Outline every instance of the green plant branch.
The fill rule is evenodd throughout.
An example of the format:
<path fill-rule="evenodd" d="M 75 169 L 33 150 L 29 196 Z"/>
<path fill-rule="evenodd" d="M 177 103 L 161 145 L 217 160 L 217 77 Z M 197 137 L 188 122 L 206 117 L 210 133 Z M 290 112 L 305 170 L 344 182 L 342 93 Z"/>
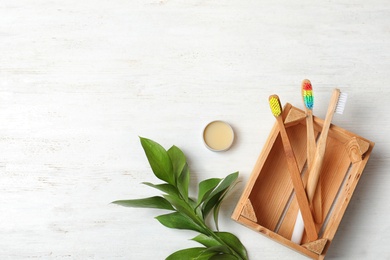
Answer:
<path fill-rule="evenodd" d="M 174 212 L 155 217 L 160 223 L 169 228 L 184 229 L 196 231 L 202 234 L 192 239 L 200 243 L 205 247 L 197 247 L 180 250 L 168 256 L 167 260 L 186 259 L 194 259 L 203 260 L 221 257 L 225 259 L 248 260 L 247 252 L 245 248 L 236 236 L 227 232 L 220 232 L 218 226 L 218 215 L 221 203 L 234 186 L 238 177 L 238 172 L 230 174 L 223 179 L 213 178 L 205 180 L 199 183 L 199 188 L 197 200 L 191 199 L 188 194 L 188 190 L 190 177 L 190 171 L 183 152 L 177 146 L 172 146 L 169 150 L 165 150 L 162 146 L 152 140 L 140 137 L 140 141 L 153 172 L 156 177 L 165 182 L 161 184 L 142 183 L 165 193 L 161 196 L 156 196 L 142 199 L 122 200 L 114 201 L 113 203 L 129 207 L 155 208 L 173 211 Z M 217 231 L 213 231 L 206 223 L 206 218 L 213 210 L 214 220 Z"/>
<path fill-rule="evenodd" d="M 201 232 L 211 237 L 215 240 L 219 242 L 220 244 L 225 246 L 229 248 L 230 252 L 234 255 L 239 259 L 243 259 L 234 249 L 230 248 L 230 247 L 228 244 L 215 234 L 215 232 L 208 227 L 205 223 L 204 219 L 197 215 L 195 211 L 192 211 L 189 217 L 197 224 L 202 228 L 204 232 Z M 187 202 L 188 207 L 192 208 L 192 206 L 188 203 Z M 194 209 L 192 210 L 197 210 L 195 209 Z"/>

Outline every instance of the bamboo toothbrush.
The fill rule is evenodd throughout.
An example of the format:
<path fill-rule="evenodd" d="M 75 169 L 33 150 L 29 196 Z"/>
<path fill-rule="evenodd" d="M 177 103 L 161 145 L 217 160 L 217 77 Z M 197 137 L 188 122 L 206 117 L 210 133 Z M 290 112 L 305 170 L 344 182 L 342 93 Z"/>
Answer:
<path fill-rule="evenodd" d="M 312 87 L 310 80 L 304 79 L 301 84 L 301 92 L 306 114 L 307 142 L 307 170 L 311 167 L 313 162 L 316 150 L 316 143 L 313 122 L 313 109 L 314 101 Z M 291 240 L 296 243 L 300 243 L 302 239 L 304 229 L 303 226 L 303 220 L 299 209 Z M 314 219 L 316 223 L 320 223 L 322 212 L 321 197 L 317 196 L 319 199 L 314 202 L 315 204 L 320 206 L 313 212 Z M 320 187 L 321 186 L 317 187 L 317 192 L 320 193 Z"/>
<path fill-rule="evenodd" d="M 326 148 L 326 144 L 329 130 L 334 113 L 342 114 L 344 110 L 347 99 L 347 93 L 341 93 L 339 89 L 334 89 L 333 92 L 323 126 L 316 150 L 314 161 L 312 166 L 309 170 L 307 188 L 306 188 L 309 201 L 312 201 L 315 193 L 323 161 Z"/>
<path fill-rule="evenodd" d="M 321 133 L 320 138 L 317 144 L 316 151 L 313 163 L 309 170 L 308 181 L 306 189 L 307 195 L 310 203 L 312 201 L 315 193 L 323 161 L 325 152 L 327 139 L 329 130 L 334 113 L 342 114 L 344 110 L 347 99 L 347 93 L 341 93 L 339 89 L 334 89 L 328 108 L 327 112 Z M 294 227 L 294 231 L 292 239 L 295 242 L 300 244 L 302 237 L 294 237 L 294 235 L 298 235 L 299 231 L 295 234 L 295 229 L 299 230 L 300 225 L 301 227 L 301 231 L 302 235 L 303 233 L 303 225 L 299 224 L 299 214 L 296 223 L 297 227 Z"/>
<path fill-rule="evenodd" d="M 316 143 L 314 131 L 313 120 L 313 110 L 314 100 L 311 82 L 306 78 L 302 83 L 302 95 L 305 107 L 306 113 L 307 138 L 307 169 L 310 169 L 313 163 L 315 155 L 316 149 Z M 321 185 L 321 179 L 320 176 L 317 185 L 316 194 L 313 199 L 312 206 L 314 210 L 313 214 L 315 222 L 319 224 L 322 223 L 322 208 Z"/>
<path fill-rule="evenodd" d="M 279 129 L 288 165 L 290 175 L 298 202 L 299 207 L 301 211 L 305 229 L 309 239 L 312 241 L 316 240 L 318 236 L 312 214 L 310 208 L 309 202 L 304 188 L 299 169 L 297 165 L 296 159 L 293 151 L 291 145 L 288 135 L 285 128 L 282 116 L 282 109 L 278 95 L 271 95 L 269 98 L 269 103 L 271 110 L 273 114 L 276 118 L 279 126 Z"/>
<path fill-rule="evenodd" d="M 314 100 L 311 82 L 307 79 L 302 81 L 301 87 L 302 95 L 305 107 L 306 112 L 307 144 L 307 169 L 310 169 L 313 163 L 315 155 L 316 149 L 316 143 L 313 122 L 313 110 Z M 322 215 L 321 186 L 321 182 L 319 178 L 316 191 L 317 195 L 313 197 L 312 207 L 314 208 L 313 216 L 316 223 L 322 223 Z"/>
<path fill-rule="evenodd" d="M 314 159 L 316 148 L 316 143 L 313 122 L 313 108 L 314 100 L 313 95 L 312 86 L 311 82 L 307 79 L 306 79 L 302 81 L 301 88 L 302 96 L 305 107 L 306 115 L 307 140 L 307 160 L 308 168 L 309 170 L 311 166 Z"/>

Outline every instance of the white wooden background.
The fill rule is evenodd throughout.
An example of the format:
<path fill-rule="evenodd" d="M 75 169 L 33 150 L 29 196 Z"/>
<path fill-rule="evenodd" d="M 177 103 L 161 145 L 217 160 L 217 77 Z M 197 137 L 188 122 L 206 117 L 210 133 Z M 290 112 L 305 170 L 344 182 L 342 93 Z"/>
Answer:
<path fill-rule="evenodd" d="M 112 200 L 145 197 L 160 193 L 139 183 L 145 181 L 158 182 L 151 172 L 137 136 L 149 137 L 168 148 L 175 143 L 187 154 L 192 172 L 191 192 L 196 193 L 196 183 L 205 178 L 222 177 L 238 169 L 242 181 L 221 210 L 221 229 L 237 234 L 246 246 L 251 259 L 307 259 L 302 256 L 232 221 L 230 217 L 274 121 L 266 101 L 270 94 L 278 93 L 282 101 L 301 107 L 300 83 L 303 78 L 310 78 L 314 88 L 316 116 L 324 117 L 332 87 L 338 87 L 350 95 L 344 115 L 335 117 L 334 123 L 377 143 L 373 153 L 328 253 L 328 259 L 390 259 L 390 210 L 389 137 L 390 85 L 390 6 L 387 0 L 328 1 L 248 0 L 67 0 L 0 0 L 0 259 L 163 259 L 175 250 L 198 245 L 190 240 L 196 233 L 167 229 L 153 218 L 164 211 L 125 208 L 110 204 Z M 232 149 L 224 153 L 213 153 L 203 146 L 200 133 L 205 124 L 215 118 L 229 121 L 236 131 L 237 139 Z"/>

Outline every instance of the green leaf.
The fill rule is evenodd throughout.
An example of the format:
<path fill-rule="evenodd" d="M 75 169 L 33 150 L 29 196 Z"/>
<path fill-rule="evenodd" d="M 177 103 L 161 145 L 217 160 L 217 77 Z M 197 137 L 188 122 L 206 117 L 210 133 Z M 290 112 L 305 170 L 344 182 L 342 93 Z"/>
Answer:
<path fill-rule="evenodd" d="M 219 211 L 222 204 L 223 198 L 223 196 L 217 203 L 214 207 L 213 212 L 214 223 L 215 225 L 216 230 L 220 231 L 219 230 Z"/>
<path fill-rule="evenodd" d="M 167 152 L 172 162 L 173 171 L 177 179 L 179 177 L 186 163 L 186 158 L 183 152 L 176 146 L 172 146 Z"/>
<path fill-rule="evenodd" d="M 172 206 L 176 208 L 176 210 L 181 212 L 187 215 L 188 216 L 194 217 L 195 215 L 194 209 L 187 203 L 179 197 L 174 195 L 163 195 L 166 200 L 170 202 Z"/>
<path fill-rule="evenodd" d="M 187 164 L 186 163 L 179 177 L 177 182 L 177 186 L 180 192 L 185 200 L 188 201 L 188 193 L 190 178 L 190 173 L 189 168 Z"/>
<path fill-rule="evenodd" d="M 227 196 L 237 183 L 238 182 L 235 182 L 230 185 L 222 195 L 219 200 L 214 207 L 213 212 L 214 222 L 217 230 L 219 230 L 218 219 L 219 221 L 219 211 L 223 201 L 226 196 Z"/>
<path fill-rule="evenodd" d="M 212 258 L 213 257 L 219 253 L 217 252 L 213 252 L 205 251 L 202 253 L 196 258 L 193 260 L 208 260 Z"/>
<path fill-rule="evenodd" d="M 176 187 L 172 185 L 167 183 L 159 184 L 153 184 L 149 182 L 143 182 L 142 184 L 152 187 L 166 193 L 171 195 L 175 195 L 178 196 L 178 191 Z"/>
<path fill-rule="evenodd" d="M 238 260 L 238 258 L 236 256 L 228 254 L 220 254 L 213 256 L 208 259 L 210 260 Z"/>
<path fill-rule="evenodd" d="M 220 243 L 214 239 L 214 238 L 204 234 L 199 234 L 199 235 L 191 239 L 203 245 L 208 248 L 208 247 L 212 247 L 215 246 L 220 245 Z"/>
<path fill-rule="evenodd" d="M 188 202 L 189 204 L 192 208 L 197 216 L 201 219 L 203 219 L 203 214 L 201 208 L 198 206 L 196 201 L 193 200 L 195 199 L 189 198 Z"/>
<path fill-rule="evenodd" d="M 162 197 L 156 196 L 152 197 L 140 199 L 126 200 L 118 200 L 111 203 L 127 207 L 148 208 L 155 208 L 160 209 L 175 210 L 172 206 L 167 200 Z"/>
<path fill-rule="evenodd" d="M 216 206 L 219 201 L 221 197 L 230 186 L 236 180 L 238 176 L 238 172 L 237 172 L 230 174 L 222 180 L 218 186 L 214 189 L 205 201 L 202 206 L 202 210 L 204 218 L 206 218 L 209 212 Z"/>
<path fill-rule="evenodd" d="M 205 231 L 191 219 L 185 215 L 179 212 L 174 212 L 167 214 L 159 216 L 155 218 L 163 225 L 169 228 L 179 229 L 183 229 L 197 231 L 202 233 Z"/>
<path fill-rule="evenodd" d="M 195 248 L 191 248 L 180 250 L 172 254 L 165 259 L 168 260 L 185 260 L 194 259 L 198 259 L 199 255 L 200 255 L 204 252 L 205 248 L 201 247 L 193 247 Z"/>
<path fill-rule="evenodd" d="M 220 191 L 225 191 L 231 184 L 235 182 L 238 177 L 238 172 L 234 172 L 225 177 L 221 182 L 216 189 L 212 191 L 212 194 L 210 194 L 210 197 L 216 194 L 220 193 Z"/>
<path fill-rule="evenodd" d="M 228 246 L 224 245 L 220 245 L 222 244 L 218 245 L 207 248 L 205 252 L 215 252 L 225 254 L 230 254 L 232 253 L 229 248 Z"/>
<path fill-rule="evenodd" d="M 187 202 L 188 199 L 188 189 L 190 177 L 190 173 L 189 170 L 184 153 L 177 147 L 173 146 L 168 150 L 168 154 L 171 160 L 173 168 L 173 170 L 176 180 L 176 185 L 180 193 Z"/>
<path fill-rule="evenodd" d="M 246 250 L 244 246 L 241 242 L 236 236 L 231 233 L 227 232 L 215 232 L 216 235 L 221 239 L 238 254 L 243 259 L 248 259 L 247 251 Z"/>
<path fill-rule="evenodd" d="M 208 249 L 205 251 L 212 251 L 225 254 L 231 254 L 235 252 L 239 255 L 246 255 L 246 251 L 245 249 L 239 240 L 235 236 L 231 237 L 228 235 L 231 233 L 224 232 L 226 233 L 215 232 L 215 234 L 227 245 L 223 245 L 212 237 L 202 234 L 201 234 L 191 239 L 205 246 Z M 237 243 L 237 245 L 230 245 L 233 243 Z M 244 258 L 242 259 L 246 259 L 248 258 Z"/>
<path fill-rule="evenodd" d="M 244 259 L 248 259 L 247 253 L 245 248 L 241 242 L 237 237 L 230 233 L 226 232 L 214 232 L 223 242 L 227 244 L 230 248 Z M 225 246 L 222 248 L 218 248 L 218 246 L 221 246 L 220 242 L 214 239 L 214 238 L 204 234 L 201 234 L 191 239 L 203 245 L 210 250 L 214 250 L 225 253 L 226 254 L 233 253 Z"/>
<path fill-rule="evenodd" d="M 158 178 L 170 184 L 175 185 L 175 177 L 173 172 L 173 168 L 171 160 L 166 150 L 159 144 L 149 139 L 140 137 L 141 144 L 143 148 L 148 160 L 154 174 Z"/>
<path fill-rule="evenodd" d="M 221 180 L 220 178 L 210 178 L 212 179 L 207 179 L 202 181 L 199 183 L 198 200 L 198 205 L 200 205 L 204 200 L 208 198 L 208 196 L 213 190 L 219 184 Z"/>
<path fill-rule="evenodd" d="M 191 248 L 180 250 L 172 254 L 165 259 L 168 260 L 208 260 L 215 255 L 219 253 L 218 252 L 208 251 L 204 248 L 200 247 L 195 247 L 197 248 Z"/>

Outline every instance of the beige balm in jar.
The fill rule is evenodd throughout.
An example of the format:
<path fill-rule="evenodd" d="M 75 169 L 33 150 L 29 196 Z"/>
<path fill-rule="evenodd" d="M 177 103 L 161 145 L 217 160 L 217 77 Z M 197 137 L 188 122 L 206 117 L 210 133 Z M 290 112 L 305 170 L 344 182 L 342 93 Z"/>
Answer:
<path fill-rule="evenodd" d="M 207 148 L 213 151 L 225 151 L 229 149 L 233 143 L 234 139 L 234 133 L 233 129 L 229 124 L 225 122 L 220 120 L 216 120 L 211 122 L 207 124 L 203 131 L 203 139 L 205 144 Z"/>

